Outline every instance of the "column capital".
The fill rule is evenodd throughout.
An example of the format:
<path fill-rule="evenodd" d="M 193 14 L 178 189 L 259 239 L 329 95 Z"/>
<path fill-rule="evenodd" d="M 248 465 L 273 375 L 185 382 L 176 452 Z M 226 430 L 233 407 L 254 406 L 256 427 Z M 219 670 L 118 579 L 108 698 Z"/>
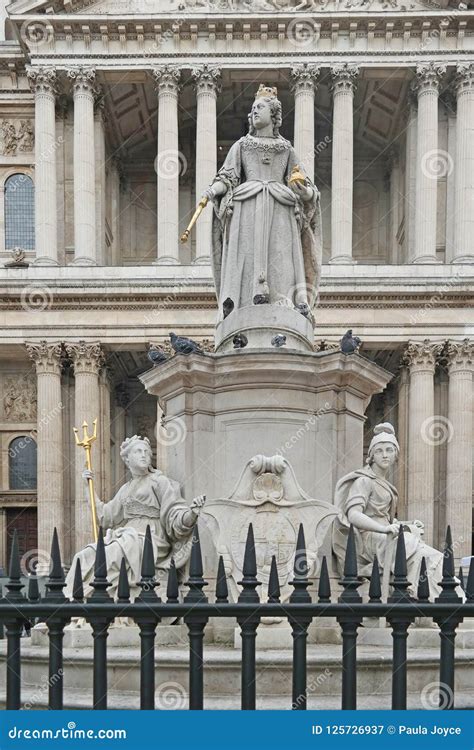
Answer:
<path fill-rule="evenodd" d="M 313 93 L 315 89 L 320 73 L 320 67 L 314 64 L 305 63 L 292 66 L 291 70 L 292 88 L 295 94 L 305 92 Z"/>
<path fill-rule="evenodd" d="M 446 362 L 449 374 L 455 371 L 465 371 L 472 372 L 474 368 L 474 343 L 468 337 L 461 341 L 448 341 L 446 345 Z"/>
<path fill-rule="evenodd" d="M 96 81 L 96 72 L 95 68 L 79 67 L 76 68 L 71 68 L 67 70 L 67 77 L 73 81 L 73 88 L 74 94 L 87 93 L 94 96 L 97 90 Z"/>
<path fill-rule="evenodd" d="M 470 93 L 474 92 L 474 62 L 468 63 L 461 63 L 456 66 L 456 72 L 454 80 L 454 85 L 457 96 L 459 96 L 464 93 Z"/>
<path fill-rule="evenodd" d="M 331 89 L 333 94 L 342 93 L 354 93 L 359 72 L 359 67 L 353 64 L 344 63 L 332 66 L 330 70 L 332 79 L 332 84 Z"/>
<path fill-rule="evenodd" d="M 98 342 L 89 343 L 84 341 L 80 341 L 76 343 L 66 343 L 65 346 L 67 354 L 73 362 L 75 373 L 83 373 L 98 374 L 105 361 L 105 356 L 100 343 Z"/>
<path fill-rule="evenodd" d="M 438 358 L 443 348 L 443 342 L 439 343 L 431 343 L 429 339 L 421 341 L 410 341 L 407 346 L 402 358 L 403 364 L 409 367 L 410 372 L 419 371 L 428 371 L 434 373 Z"/>
<path fill-rule="evenodd" d="M 48 94 L 54 96 L 58 95 L 57 78 L 57 72 L 55 68 L 51 67 L 42 67 L 36 68 L 32 66 L 26 66 L 26 73 L 31 90 L 36 94 Z"/>
<path fill-rule="evenodd" d="M 26 342 L 25 345 L 29 356 L 33 361 L 35 365 L 37 374 L 60 374 L 63 354 L 63 348 L 61 342 L 49 342 L 43 340 L 39 342 Z"/>
<path fill-rule="evenodd" d="M 192 75 L 195 82 L 195 87 L 197 94 L 206 93 L 217 94 L 221 89 L 221 69 L 215 66 L 210 66 L 205 64 L 203 65 L 194 67 L 192 70 Z"/>
<path fill-rule="evenodd" d="M 170 65 L 163 65 L 163 66 L 152 68 L 152 74 L 155 82 L 155 86 L 158 96 L 165 93 L 177 95 L 179 91 L 179 84 L 181 76 L 181 72 L 178 67 Z"/>
<path fill-rule="evenodd" d="M 432 62 L 430 63 L 422 63 L 416 66 L 415 77 L 412 83 L 412 90 L 416 92 L 418 96 L 427 93 L 438 93 L 441 80 L 446 72 L 446 65 L 437 64 Z"/>

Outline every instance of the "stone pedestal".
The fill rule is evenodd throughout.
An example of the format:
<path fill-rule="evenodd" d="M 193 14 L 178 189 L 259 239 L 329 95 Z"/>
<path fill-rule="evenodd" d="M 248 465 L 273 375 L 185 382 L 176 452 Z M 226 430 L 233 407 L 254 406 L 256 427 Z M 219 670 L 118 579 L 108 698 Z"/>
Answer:
<path fill-rule="evenodd" d="M 269 347 L 259 351 L 248 349 L 208 355 L 177 355 L 167 362 L 144 373 L 140 378 L 148 392 L 159 397 L 165 414 L 164 423 L 169 435 L 167 459 L 167 473 L 182 485 L 187 500 L 203 492 L 208 498 L 229 497 L 246 462 L 258 453 L 270 456 L 280 454 L 290 461 L 300 486 L 312 497 L 332 503 L 336 481 L 344 474 L 359 467 L 363 460 L 363 438 L 364 412 L 372 395 L 383 390 L 392 377 L 388 372 L 357 354 L 347 355 L 337 352 L 301 352 Z"/>
<path fill-rule="evenodd" d="M 293 350 L 305 352 L 314 352 L 313 344 L 314 336 L 312 323 L 299 312 L 285 305 L 253 305 L 234 310 L 231 314 L 217 325 L 215 337 L 216 352 L 225 353 L 235 351 L 233 341 L 236 334 L 242 334 L 246 337 L 248 342 L 245 348 L 246 355 L 251 350 L 271 349 L 273 337 L 278 334 L 283 334 L 286 338 L 284 350 Z"/>

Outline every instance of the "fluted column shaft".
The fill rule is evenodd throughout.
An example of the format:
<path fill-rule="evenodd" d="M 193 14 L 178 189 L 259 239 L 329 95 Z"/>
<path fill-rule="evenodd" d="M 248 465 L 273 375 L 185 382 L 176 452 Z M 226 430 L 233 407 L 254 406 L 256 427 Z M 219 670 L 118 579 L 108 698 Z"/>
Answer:
<path fill-rule="evenodd" d="M 179 178 L 182 157 L 179 152 L 178 131 L 178 99 L 180 71 L 170 66 L 164 66 L 153 70 L 158 96 L 158 136 L 156 166 L 157 178 L 157 264 L 179 264 Z"/>
<path fill-rule="evenodd" d="M 305 174 L 314 182 L 315 134 L 315 86 L 321 70 L 315 65 L 305 63 L 293 67 L 291 71 L 295 101 L 295 114 L 294 147 L 301 166 Z"/>
<path fill-rule="evenodd" d="M 219 69 L 205 65 L 193 70 L 193 76 L 196 82 L 197 112 L 196 143 L 196 202 L 199 201 L 204 191 L 214 180 L 217 170 L 217 95 L 220 83 L 220 73 Z M 196 225 L 196 248 L 195 263 L 209 263 L 211 251 L 212 211 L 210 207 L 202 213 Z"/>
<path fill-rule="evenodd" d="M 465 262 L 474 263 L 474 63 L 458 64 L 456 80 L 457 106 L 456 134 L 455 179 L 455 193 L 454 252 L 452 262 L 457 263 Z"/>
<path fill-rule="evenodd" d="M 352 263 L 352 225 L 353 203 L 353 100 L 357 68 L 347 64 L 333 67 L 331 71 L 333 80 L 333 134 L 332 157 L 331 224 L 331 263 Z"/>
<path fill-rule="evenodd" d="M 26 72 L 35 95 L 35 242 L 36 254 L 35 265 L 58 265 L 57 218 L 57 188 L 56 155 L 57 150 L 55 109 L 56 99 L 56 71 L 51 68 L 28 68 Z"/>
<path fill-rule="evenodd" d="M 418 100 L 416 168 L 415 215 L 415 231 L 414 254 L 411 260 L 416 263 L 436 263 L 437 194 L 437 184 L 439 173 L 438 134 L 438 99 L 440 79 L 446 68 L 432 64 L 423 64 L 417 66 L 414 84 Z"/>
<path fill-rule="evenodd" d="M 39 343 L 26 343 L 27 350 L 36 367 L 37 379 L 37 488 L 39 561 L 37 571 L 38 575 L 48 575 L 49 567 L 45 561 L 50 550 L 53 531 L 56 526 L 58 534 L 61 550 L 65 549 L 64 498 L 63 489 L 64 473 L 63 457 L 64 453 L 63 442 L 62 416 L 63 408 L 61 393 L 61 367 L 62 347 L 60 343 L 49 343 L 43 341 Z"/>
<path fill-rule="evenodd" d="M 69 77 L 73 79 L 74 113 L 74 218 L 74 233 L 75 255 L 74 263 L 78 265 L 96 265 L 97 261 L 96 246 L 97 242 L 96 229 L 95 151 L 94 118 L 95 70 L 82 68 L 68 71 Z"/>
<path fill-rule="evenodd" d="M 451 526 L 454 554 L 457 560 L 471 553 L 472 501 L 473 482 L 472 475 L 473 409 L 474 344 L 467 339 L 462 342 L 448 342 L 447 352 L 449 380 L 448 395 L 447 471 L 446 486 L 446 524 Z"/>
<path fill-rule="evenodd" d="M 406 252 L 405 263 L 409 259 L 411 260 L 415 254 L 415 213 L 416 179 L 416 159 L 417 137 L 417 98 L 414 92 L 410 90 L 407 105 L 408 109 L 406 129 L 405 176 L 405 233 L 406 239 L 405 244 Z"/>
<path fill-rule="evenodd" d="M 103 353 L 99 343 L 86 343 L 82 341 L 76 344 L 66 344 L 66 350 L 73 363 L 75 378 L 75 425 L 79 430 L 79 434 L 82 438 L 82 425 L 85 420 L 89 427 L 89 435 L 92 431 L 94 418 L 100 420 L 100 397 L 99 372 L 103 362 Z M 93 540 L 92 521 L 91 511 L 86 487 L 82 475 L 85 466 L 83 449 L 76 448 L 75 457 L 75 524 L 74 553 Z M 95 476 L 95 490 L 100 499 L 107 500 L 101 496 L 102 489 L 101 484 L 100 439 L 94 442 L 92 446 L 92 464 Z M 102 423 L 98 420 L 98 433 L 101 434 L 103 427 Z"/>
<path fill-rule="evenodd" d="M 424 541 L 428 544 L 433 545 L 434 511 L 434 449 L 437 439 L 435 433 L 437 426 L 434 414 L 434 375 L 437 357 L 442 347 L 426 340 L 422 342 L 410 342 L 406 351 L 404 359 L 409 368 L 409 403 L 408 446 L 408 477 L 407 520 L 412 521 L 416 519 L 423 521 L 425 528 Z"/>

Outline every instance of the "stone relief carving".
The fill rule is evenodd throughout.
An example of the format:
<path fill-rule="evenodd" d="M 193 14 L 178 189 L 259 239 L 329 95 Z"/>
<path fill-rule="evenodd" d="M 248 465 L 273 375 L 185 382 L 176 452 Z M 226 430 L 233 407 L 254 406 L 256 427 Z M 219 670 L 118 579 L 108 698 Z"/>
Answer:
<path fill-rule="evenodd" d="M 4 382 L 3 401 L 3 407 L 4 417 L 6 421 L 22 422 L 31 422 L 36 420 L 37 414 L 37 394 L 36 375 L 28 373 L 16 374 L 5 378 Z"/>
<path fill-rule="evenodd" d="M 31 153 L 34 149 L 34 134 L 32 122 L 28 120 L 21 120 L 14 122 L 7 120 L 3 120 L 1 126 L 1 134 L 2 136 L 0 149 L 0 153 L 4 155 L 15 155 L 19 152 L 24 152 Z"/>
<path fill-rule="evenodd" d="M 246 538 L 249 524 L 253 525 L 258 572 L 262 587 L 260 594 L 265 598 L 267 593 L 272 556 L 275 556 L 280 581 L 282 602 L 286 600 L 291 592 L 289 582 L 292 576 L 296 543 L 300 522 L 304 526 L 309 570 L 311 575 L 317 573 L 318 563 L 317 556 L 325 536 L 337 512 L 335 507 L 326 502 L 310 498 L 298 484 L 291 464 L 281 454 L 270 457 L 256 455 L 247 462 L 233 491 L 228 498 L 209 500 L 206 504 L 202 519 L 208 527 L 218 555 L 222 555 L 232 598 L 236 598 L 238 594 L 237 582 L 241 579 Z"/>
<path fill-rule="evenodd" d="M 270 13 L 301 12 L 300 13 L 350 11 L 359 12 L 389 10 L 405 11 L 430 9 L 435 10 L 446 8 L 447 4 L 445 0 L 376 0 L 166 0 L 161 0 L 162 12 L 177 11 L 212 13 L 232 12 L 237 13 L 249 13 L 266 12 Z M 124 10 L 128 12 L 148 12 L 150 0 L 116 0 L 112 2 L 95 3 L 93 7 L 95 12 L 118 13 Z M 461 4 L 459 0 L 453 0 L 448 4 L 452 8 L 458 8 Z M 77 12 L 86 13 L 90 10 L 90 3 Z"/>
<path fill-rule="evenodd" d="M 265 11 L 270 12 L 319 11 L 370 10 L 393 9 L 405 11 L 422 8 L 439 7 L 430 0 L 408 0 L 404 2 L 400 0 L 177 0 L 175 6 L 180 10 L 216 12 L 229 11 L 240 12 L 245 11 L 252 12 Z M 439 8 L 445 7 L 440 3 Z"/>

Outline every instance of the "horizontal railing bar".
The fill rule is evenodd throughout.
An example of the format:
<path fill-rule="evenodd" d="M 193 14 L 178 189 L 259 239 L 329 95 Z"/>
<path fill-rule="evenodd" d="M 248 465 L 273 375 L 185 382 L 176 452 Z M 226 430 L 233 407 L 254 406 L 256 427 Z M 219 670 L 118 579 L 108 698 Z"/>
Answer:
<path fill-rule="evenodd" d="M 474 617 L 474 602 L 454 603 L 409 602 L 397 603 L 354 603 L 340 602 L 328 604 L 318 603 L 218 603 L 172 603 L 168 604 L 163 602 L 99 603 L 64 602 L 60 604 L 52 602 L 41 602 L 35 603 L 15 601 L 11 603 L 0 602 L 0 620 L 5 620 L 13 616 L 29 618 L 50 616 L 57 613 L 64 617 L 90 617 L 102 615 L 112 618 L 123 616 L 134 617 L 153 614 L 159 617 L 181 617 L 187 615 L 191 617 L 198 614 L 210 617 L 239 617 L 258 613 L 262 616 L 272 616 L 305 615 L 311 617 L 338 617 L 345 614 L 353 614 L 362 617 L 384 617 L 389 614 L 435 617 L 455 617 L 461 619 L 467 617 Z"/>

